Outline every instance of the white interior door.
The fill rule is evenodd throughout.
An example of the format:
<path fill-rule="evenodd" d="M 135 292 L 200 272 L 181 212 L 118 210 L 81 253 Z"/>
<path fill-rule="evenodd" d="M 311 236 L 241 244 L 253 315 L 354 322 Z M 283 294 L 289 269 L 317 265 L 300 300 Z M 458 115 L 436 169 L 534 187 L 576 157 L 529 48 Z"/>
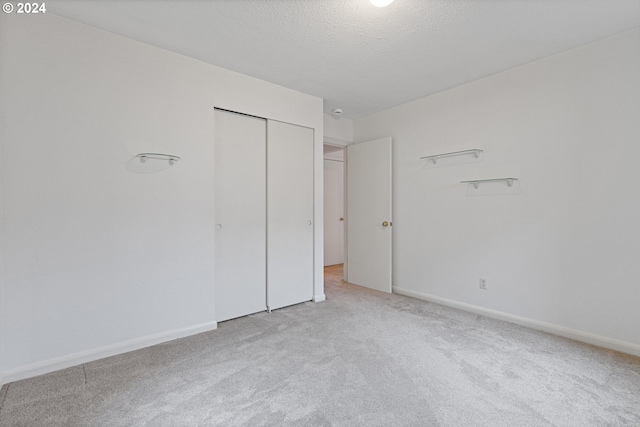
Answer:
<path fill-rule="evenodd" d="M 266 120 L 223 111 L 215 110 L 214 124 L 215 128 L 215 214 L 215 298 L 216 320 L 222 321 L 266 310 L 266 192 L 265 188 L 266 170 L 265 160 L 266 152 Z"/>
<path fill-rule="evenodd" d="M 344 262 L 344 194 L 344 160 L 324 159 L 324 266 L 340 264 Z"/>
<path fill-rule="evenodd" d="M 350 145 L 347 148 L 347 282 L 390 293 L 392 286 L 392 144 L 391 136 L 381 139 Z"/>
<path fill-rule="evenodd" d="M 314 134 L 312 129 L 290 124 L 269 120 L 267 128 L 267 297 L 269 309 L 274 309 L 311 300 L 313 296 L 313 200 L 314 191 L 313 176 L 314 172 L 313 155 Z"/>

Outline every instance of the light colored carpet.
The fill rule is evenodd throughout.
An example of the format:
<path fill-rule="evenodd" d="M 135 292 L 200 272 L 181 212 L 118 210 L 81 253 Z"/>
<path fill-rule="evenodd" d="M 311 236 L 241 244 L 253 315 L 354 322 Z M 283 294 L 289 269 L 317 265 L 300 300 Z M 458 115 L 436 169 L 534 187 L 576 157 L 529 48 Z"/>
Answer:
<path fill-rule="evenodd" d="M 326 289 L 328 300 L 322 303 L 308 303 L 221 323 L 218 330 L 5 385 L 0 394 L 0 426 L 453 426 L 640 426 L 640 359 L 427 302 L 396 295 L 389 295 L 346 284 L 337 278 L 339 268 L 329 268 Z"/>

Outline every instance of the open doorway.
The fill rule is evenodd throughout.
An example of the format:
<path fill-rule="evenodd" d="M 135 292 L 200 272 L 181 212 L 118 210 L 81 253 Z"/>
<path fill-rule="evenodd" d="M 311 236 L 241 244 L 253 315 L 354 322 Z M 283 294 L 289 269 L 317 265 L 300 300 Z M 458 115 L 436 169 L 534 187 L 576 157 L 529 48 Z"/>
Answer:
<path fill-rule="evenodd" d="M 342 266 L 344 262 L 345 235 L 344 231 L 345 217 L 344 203 L 345 199 L 344 189 L 345 169 L 345 151 L 344 147 L 327 144 L 324 144 L 324 266 Z"/>

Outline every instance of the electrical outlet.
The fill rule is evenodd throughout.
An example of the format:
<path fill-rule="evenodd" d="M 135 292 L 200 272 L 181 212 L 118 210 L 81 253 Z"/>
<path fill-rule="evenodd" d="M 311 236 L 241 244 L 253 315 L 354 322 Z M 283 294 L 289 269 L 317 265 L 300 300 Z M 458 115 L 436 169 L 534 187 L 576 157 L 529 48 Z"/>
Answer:
<path fill-rule="evenodd" d="M 480 277 L 479 281 L 479 285 L 480 289 L 485 290 L 487 290 L 487 279 L 482 277 Z"/>

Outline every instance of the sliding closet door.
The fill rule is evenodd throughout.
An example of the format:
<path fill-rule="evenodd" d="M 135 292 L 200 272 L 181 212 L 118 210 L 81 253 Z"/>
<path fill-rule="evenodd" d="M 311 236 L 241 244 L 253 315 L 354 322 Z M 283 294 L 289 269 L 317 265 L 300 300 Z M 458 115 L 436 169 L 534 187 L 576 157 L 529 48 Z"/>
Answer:
<path fill-rule="evenodd" d="M 266 150 L 266 120 L 223 111 L 215 110 L 215 290 L 216 320 L 222 321 L 266 310 L 266 192 L 265 188 L 266 170 L 265 162 Z"/>
<path fill-rule="evenodd" d="M 311 300 L 313 295 L 313 129 L 269 120 L 267 128 L 267 273 L 268 307 L 274 309 Z"/>

